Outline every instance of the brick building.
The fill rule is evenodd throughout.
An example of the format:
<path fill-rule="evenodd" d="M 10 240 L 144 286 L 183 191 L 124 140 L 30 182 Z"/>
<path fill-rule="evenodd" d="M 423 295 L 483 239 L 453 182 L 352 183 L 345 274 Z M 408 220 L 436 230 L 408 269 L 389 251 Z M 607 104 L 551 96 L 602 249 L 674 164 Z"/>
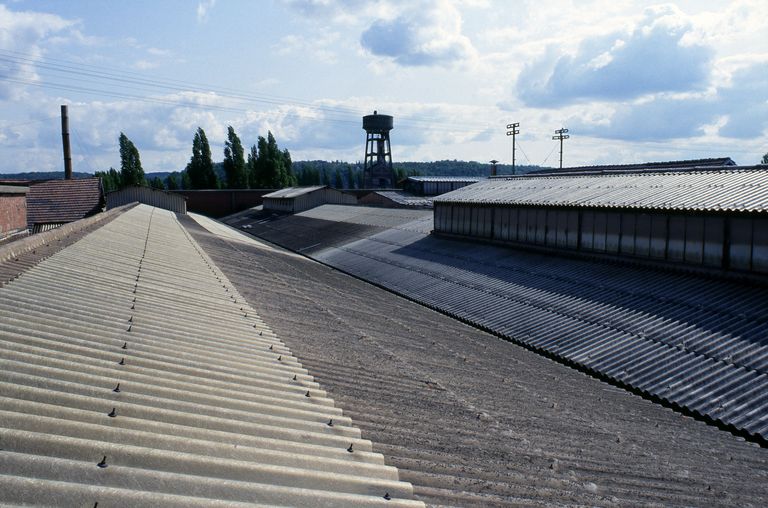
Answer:
<path fill-rule="evenodd" d="M 17 235 L 25 233 L 27 229 L 27 214 L 26 195 L 29 187 L 19 186 L 0 185 L 0 241 L 4 240 Z"/>

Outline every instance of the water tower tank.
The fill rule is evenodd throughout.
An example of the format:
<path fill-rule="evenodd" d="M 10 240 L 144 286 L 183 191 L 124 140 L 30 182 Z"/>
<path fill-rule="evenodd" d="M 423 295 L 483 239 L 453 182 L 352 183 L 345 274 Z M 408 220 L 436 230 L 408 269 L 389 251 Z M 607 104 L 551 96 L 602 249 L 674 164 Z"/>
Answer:
<path fill-rule="evenodd" d="M 391 152 L 389 132 L 393 129 L 393 117 L 389 115 L 380 115 L 376 111 L 371 115 L 363 116 L 363 128 L 366 132 L 366 143 L 364 165 L 364 188 L 394 188 L 396 183 L 391 158 Z"/>

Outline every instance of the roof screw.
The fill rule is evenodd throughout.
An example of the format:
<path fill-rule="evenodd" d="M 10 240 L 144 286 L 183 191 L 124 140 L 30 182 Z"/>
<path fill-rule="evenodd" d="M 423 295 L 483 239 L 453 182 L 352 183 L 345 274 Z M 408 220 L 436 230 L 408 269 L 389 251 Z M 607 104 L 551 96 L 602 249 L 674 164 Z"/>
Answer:
<path fill-rule="evenodd" d="M 127 342 L 124 342 L 124 346 L 123 344 L 122 349 L 125 349 L 123 350 L 127 349 Z"/>
<path fill-rule="evenodd" d="M 129 320 L 127 321 L 132 322 L 133 318 L 133 314 L 129 319 Z"/>
<path fill-rule="evenodd" d="M 347 449 L 348 452 L 352 453 L 353 451 L 353 444 L 351 443 Z"/>
<path fill-rule="evenodd" d="M 117 413 L 116 414 L 116 409 L 114 406 L 111 411 L 107 416 L 110 417 L 116 417 Z"/>
<path fill-rule="evenodd" d="M 333 420 L 332 418 L 328 420 L 327 426 L 333 427 L 334 423 L 333 425 Z"/>
<path fill-rule="evenodd" d="M 297 376 L 298 375 L 294 374 L 293 379 L 295 381 L 297 381 Z"/>
<path fill-rule="evenodd" d="M 122 357 L 119 363 L 119 365 L 125 365 L 125 359 L 123 358 Z"/>
<path fill-rule="evenodd" d="M 121 391 L 120 388 L 120 383 L 118 383 L 116 387 L 113 390 L 113 392 L 119 393 Z"/>
<path fill-rule="evenodd" d="M 310 391 L 308 390 L 305 395 L 305 397 L 310 397 L 311 395 L 310 396 Z"/>
<path fill-rule="evenodd" d="M 387 499 L 387 501 L 391 499 L 391 497 L 388 492 L 383 496 L 386 501 Z"/>
<path fill-rule="evenodd" d="M 263 331 L 260 331 L 259 334 L 259 336 L 262 336 L 263 335 Z M 253 326 L 256 327 L 256 325 Z"/>
<path fill-rule="evenodd" d="M 132 310 L 136 309 L 135 308 L 135 304 L 132 304 L 131 309 Z"/>
<path fill-rule="evenodd" d="M 102 460 L 96 465 L 101 468 L 105 468 L 108 466 L 106 462 L 106 456 L 103 456 Z"/>
<path fill-rule="evenodd" d="M 269 350 L 273 350 L 273 345 L 270 345 L 269 348 Z"/>
<path fill-rule="evenodd" d="M 282 361 L 282 356 L 280 355 L 277 360 L 280 361 Z"/>
<path fill-rule="evenodd" d="M 132 323 L 127 330 L 129 332 L 130 332 L 132 328 Z"/>

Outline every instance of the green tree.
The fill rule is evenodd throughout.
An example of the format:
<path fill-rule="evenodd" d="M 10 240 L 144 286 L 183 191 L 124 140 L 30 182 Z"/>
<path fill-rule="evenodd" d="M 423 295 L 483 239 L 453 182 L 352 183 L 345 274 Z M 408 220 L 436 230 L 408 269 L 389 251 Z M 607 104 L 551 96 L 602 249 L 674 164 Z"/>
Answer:
<path fill-rule="evenodd" d="M 165 180 L 165 185 L 168 190 L 175 190 L 179 189 L 179 184 L 177 176 L 177 173 L 171 173 Z"/>
<path fill-rule="evenodd" d="M 110 168 L 109 171 L 102 172 L 98 171 L 94 173 L 94 176 L 101 178 L 102 186 L 105 193 L 111 192 L 119 189 L 122 187 L 121 182 L 120 175 L 114 168 Z"/>
<path fill-rule="evenodd" d="M 186 168 L 190 179 L 190 183 L 194 189 L 213 189 L 218 188 L 218 180 L 214 171 L 211 153 L 210 146 L 204 131 L 200 126 L 198 128 L 193 139 L 192 156 Z"/>
<path fill-rule="evenodd" d="M 140 185 L 146 185 L 145 173 L 141 165 L 139 152 L 133 143 L 129 140 L 125 134 L 121 132 L 119 139 L 119 146 L 121 162 L 121 186 Z"/>
<path fill-rule="evenodd" d="M 246 170 L 249 188 L 254 189 L 259 188 L 261 179 L 259 174 L 257 165 L 258 157 L 258 149 L 257 145 L 252 145 L 247 156 Z"/>
<path fill-rule="evenodd" d="M 164 184 L 162 179 L 156 176 L 149 180 L 149 186 L 154 189 L 164 190 L 165 188 Z"/>
<path fill-rule="evenodd" d="M 248 181 L 244 156 L 244 152 L 242 144 L 239 138 L 236 134 L 232 126 L 228 126 L 228 138 L 225 144 L 224 153 L 224 168 L 227 179 L 228 187 L 232 189 L 243 189 L 248 187 Z"/>
<path fill-rule="evenodd" d="M 192 189 L 191 182 L 188 172 L 186 170 L 181 173 L 181 188 L 184 189 Z"/>
<path fill-rule="evenodd" d="M 762 158 L 761 164 L 768 164 L 768 153 L 766 153 Z"/>

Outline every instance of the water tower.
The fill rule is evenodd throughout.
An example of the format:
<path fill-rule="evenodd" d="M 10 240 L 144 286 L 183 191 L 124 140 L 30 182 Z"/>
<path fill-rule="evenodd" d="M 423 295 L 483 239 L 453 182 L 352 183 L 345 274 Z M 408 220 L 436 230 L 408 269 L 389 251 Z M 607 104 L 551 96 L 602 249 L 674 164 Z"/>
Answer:
<path fill-rule="evenodd" d="M 393 117 L 388 115 L 380 115 L 376 111 L 371 115 L 363 116 L 363 128 L 367 133 L 364 164 L 364 188 L 394 188 L 396 183 L 392 164 L 389 132 L 393 127 Z"/>

